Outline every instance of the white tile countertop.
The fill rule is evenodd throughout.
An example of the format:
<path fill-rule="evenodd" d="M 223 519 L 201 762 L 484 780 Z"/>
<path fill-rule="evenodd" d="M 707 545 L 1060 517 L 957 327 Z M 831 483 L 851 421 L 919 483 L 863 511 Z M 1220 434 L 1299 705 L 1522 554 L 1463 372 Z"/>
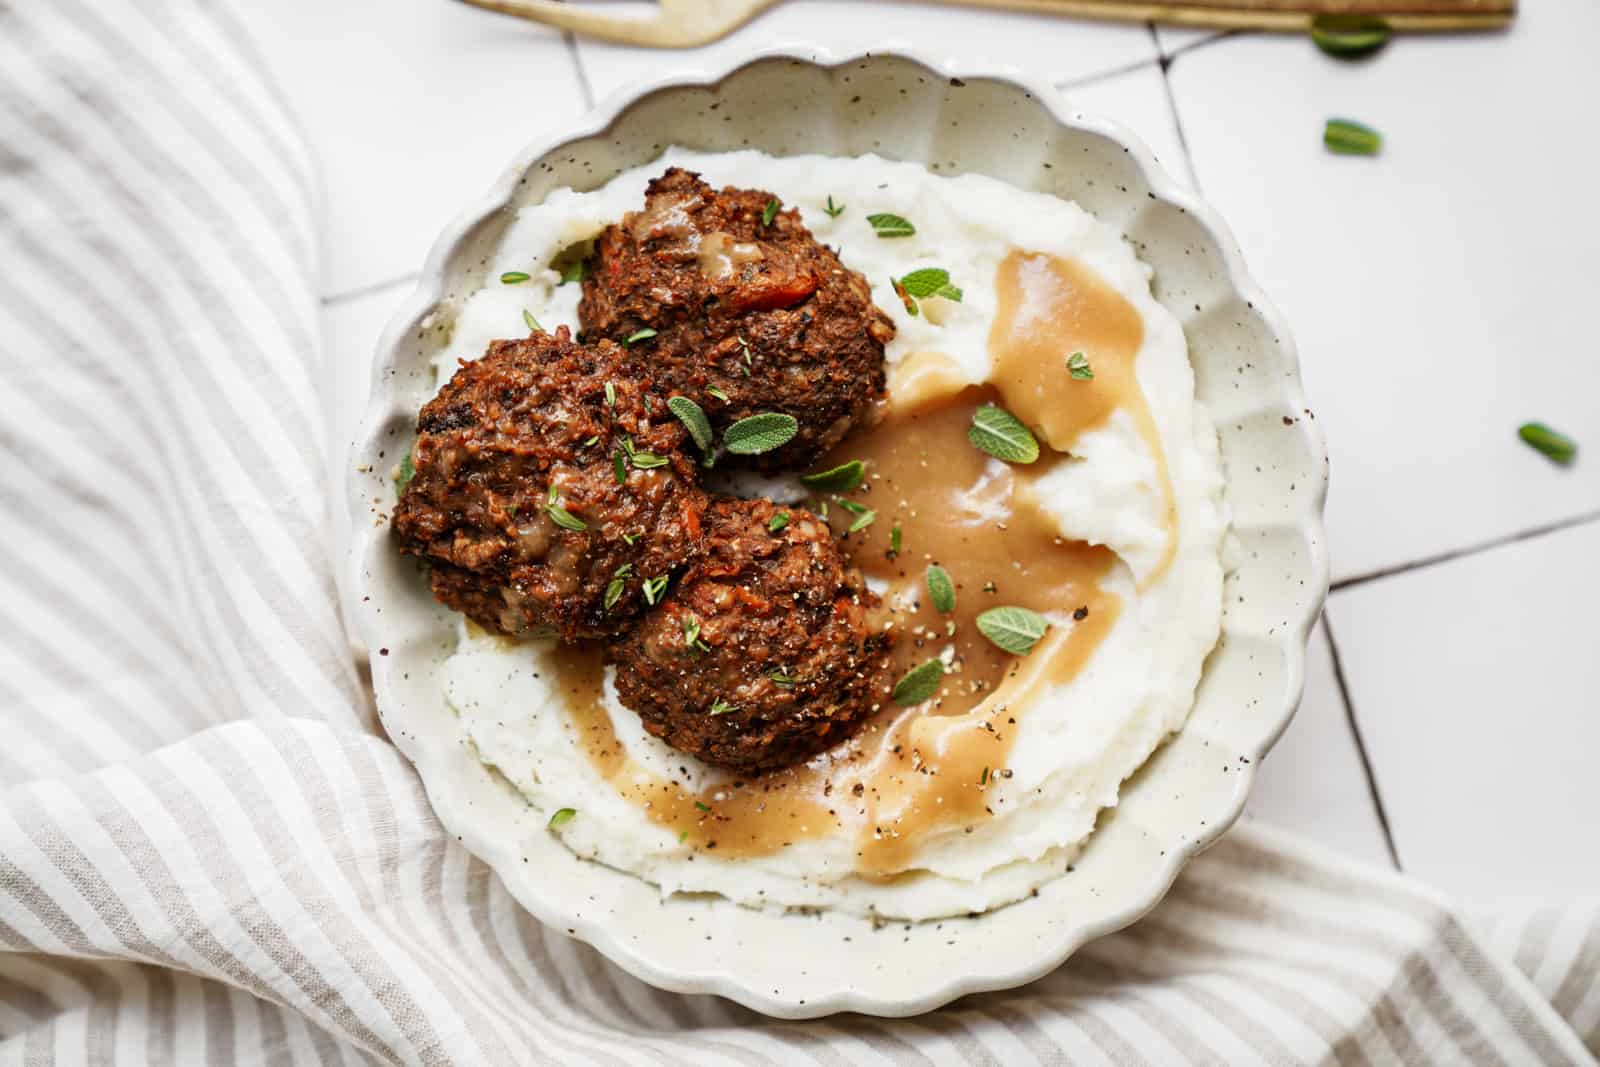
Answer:
<path fill-rule="evenodd" d="M 1398 865 L 1467 900 L 1573 894 L 1600 885 L 1600 842 L 1590 825 L 1600 806 L 1600 661 L 1594 612 L 1600 588 L 1600 347 L 1587 331 L 1600 248 L 1600 67 L 1588 54 L 1600 32 L 1600 4 L 1528 4 L 1512 32 L 1474 37 L 1400 38 L 1371 60 L 1335 62 L 1299 36 L 1219 35 L 901 3 L 791 0 L 724 41 L 689 53 L 637 51 L 581 41 L 446 0 L 281 0 L 243 14 L 311 137 L 325 180 L 325 325 L 332 474 L 342 478 L 344 448 L 364 400 L 374 341 L 440 227 L 525 145 L 627 82 L 782 41 L 850 48 L 889 41 L 1015 64 L 1057 85 L 1080 105 L 1131 127 L 1178 177 L 1196 183 L 1235 229 L 1253 274 L 1283 310 L 1300 344 L 1307 394 L 1330 443 L 1333 478 L 1328 517 L 1335 581 L 1325 622 L 1313 635 L 1305 699 L 1297 719 L 1267 761 L 1247 816 L 1301 831 L 1359 858 Z M 1320 146 L 1326 117 L 1356 118 L 1384 132 L 1378 159 L 1333 157 Z M 1574 434 L 1589 452 L 1565 470 L 1520 444 L 1515 428 L 1535 418 Z"/>

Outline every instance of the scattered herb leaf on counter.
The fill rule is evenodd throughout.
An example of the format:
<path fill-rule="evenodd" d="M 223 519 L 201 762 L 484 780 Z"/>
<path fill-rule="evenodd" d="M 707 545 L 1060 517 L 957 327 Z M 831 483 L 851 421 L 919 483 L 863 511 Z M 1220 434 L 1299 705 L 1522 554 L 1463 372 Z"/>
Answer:
<path fill-rule="evenodd" d="M 394 479 L 397 497 L 403 495 L 416 473 L 412 454 L 408 451 L 399 463 Z"/>
<path fill-rule="evenodd" d="M 668 408 L 679 421 L 685 426 L 698 449 L 703 453 L 710 454 L 714 443 L 714 435 L 708 419 L 700 406 L 689 398 L 679 395 L 674 395 L 668 399 Z"/>
<path fill-rule="evenodd" d="M 932 659 L 908 671 L 895 685 L 892 691 L 892 697 L 896 703 L 902 706 L 912 706 L 924 702 L 936 693 L 944 676 L 944 665 L 940 659 Z"/>
<path fill-rule="evenodd" d="M 544 333 L 543 328 L 531 312 L 524 308 L 522 314 L 525 323 L 532 333 Z"/>
<path fill-rule="evenodd" d="M 714 716 L 730 713 L 738 710 L 738 706 L 730 703 L 720 697 L 715 699 L 710 708 L 710 714 Z"/>
<path fill-rule="evenodd" d="M 969 440 L 975 447 L 1001 460 L 1012 463 L 1031 464 L 1039 458 L 1039 446 L 1031 431 L 1012 414 L 992 403 L 985 403 L 976 409 L 968 434 Z"/>
<path fill-rule="evenodd" d="M 1353 58 L 1369 54 L 1381 48 L 1390 38 L 1391 32 L 1387 23 L 1379 17 L 1347 14 L 1322 14 L 1314 19 L 1311 28 L 1311 37 L 1316 46 L 1326 54 L 1340 58 Z"/>
<path fill-rule="evenodd" d="M 531 275 L 525 272 L 517 271 L 504 272 L 500 277 L 500 281 L 504 284 L 508 285 L 521 283 L 530 280 Z"/>
<path fill-rule="evenodd" d="M 581 283 L 587 276 L 586 260 L 580 259 L 574 262 L 563 271 L 560 284 Z"/>
<path fill-rule="evenodd" d="M 906 219 L 896 214 L 890 213 L 877 213 L 867 216 L 867 220 L 879 238 L 895 238 L 911 236 L 915 234 L 915 227 Z"/>
<path fill-rule="evenodd" d="M 951 579 L 947 571 L 938 564 L 929 564 L 926 573 L 926 582 L 933 605 L 940 614 L 947 614 L 954 611 L 956 603 L 956 593 Z"/>
<path fill-rule="evenodd" d="M 1086 355 L 1080 351 L 1072 354 L 1067 361 L 1067 368 L 1073 380 L 1092 380 L 1095 376 Z"/>
<path fill-rule="evenodd" d="M 1010 606 L 1004 606 L 987 610 L 976 617 L 976 624 L 981 633 L 994 644 L 1006 651 L 1016 655 L 1026 655 L 1044 634 L 1050 624 L 1044 617 L 1028 609 Z"/>
<path fill-rule="evenodd" d="M 726 429 L 723 436 L 724 444 L 728 451 L 738 455 L 753 455 L 768 452 L 780 447 L 792 439 L 798 431 L 798 421 L 792 416 L 784 413 L 764 412 L 736 421 Z"/>
<path fill-rule="evenodd" d="M 1519 427 L 1518 433 L 1521 440 L 1553 461 L 1562 464 L 1568 464 L 1575 458 L 1578 447 L 1575 440 L 1539 422 L 1528 422 Z"/>
<path fill-rule="evenodd" d="M 560 809 L 553 813 L 547 824 L 548 828 L 552 830 L 558 829 L 574 818 L 577 813 L 575 809 L 569 807 Z"/>
<path fill-rule="evenodd" d="M 862 483 L 864 475 L 864 463 L 859 460 L 852 460 L 828 470 L 802 475 L 799 479 L 804 486 L 823 492 L 845 493 L 855 489 Z"/>
<path fill-rule="evenodd" d="M 769 520 L 768 527 L 769 532 L 773 533 L 777 533 L 781 531 L 788 525 L 790 516 L 787 511 L 780 511 Z"/>
<path fill-rule="evenodd" d="M 656 337 L 659 332 L 653 328 L 645 327 L 635 332 L 627 337 L 624 342 L 625 345 L 630 346 L 637 342 Z"/>
<path fill-rule="evenodd" d="M 645 579 L 643 586 L 643 592 L 648 605 L 653 606 L 658 603 L 670 581 L 670 575 L 661 575 L 656 577 Z"/>
<path fill-rule="evenodd" d="M 942 268 L 920 268 L 905 275 L 899 279 L 899 285 L 905 292 L 914 297 L 919 298 L 938 296 L 958 302 L 962 301 L 963 291 L 959 288 L 951 285 L 948 271 Z"/>
<path fill-rule="evenodd" d="M 1336 154 L 1372 156 L 1378 154 L 1382 143 L 1381 135 L 1375 130 L 1355 121 L 1343 119 L 1329 119 L 1326 123 L 1323 137 L 1325 148 Z"/>
<path fill-rule="evenodd" d="M 780 206 L 780 202 L 775 198 L 768 201 L 763 210 L 761 219 L 763 226 L 770 226 L 779 212 Z"/>

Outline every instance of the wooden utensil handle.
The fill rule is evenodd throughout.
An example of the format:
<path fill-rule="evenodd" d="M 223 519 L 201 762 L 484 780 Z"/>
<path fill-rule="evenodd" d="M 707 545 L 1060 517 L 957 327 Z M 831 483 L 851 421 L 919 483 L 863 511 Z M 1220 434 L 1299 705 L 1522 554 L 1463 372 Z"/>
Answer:
<path fill-rule="evenodd" d="M 1396 31 L 1440 31 L 1490 29 L 1507 25 L 1515 15 L 1516 0 L 1185 0 L 1179 4 L 1157 0 L 933 0 L 933 2 L 1098 18 L 1183 25 L 1222 29 L 1303 30 L 1320 14 L 1354 14 L 1380 16 Z"/>

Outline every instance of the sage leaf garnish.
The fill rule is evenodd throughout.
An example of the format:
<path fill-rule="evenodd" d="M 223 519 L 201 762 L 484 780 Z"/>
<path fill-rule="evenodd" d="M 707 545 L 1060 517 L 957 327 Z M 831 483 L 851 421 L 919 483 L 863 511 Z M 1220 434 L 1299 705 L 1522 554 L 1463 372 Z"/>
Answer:
<path fill-rule="evenodd" d="M 770 226 L 774 220 L 780 208 L 780 201 L 773 197 L 764 207 L 761 218 L 763 226 Z"/>
<path fill-rule="evenodd" d="M 553 813 L 548 821 L 547 825 L 549 829 L 554 830 L 558 829 L 574 818 L 577 813 L 575 808 L 566 807 L 568 808 L 562 808 Z"/>
<path fill-rule="evenodd" d="M 1072 354 L 1067 361 L 1067 366 L 1070 376 L 1074 380 L 1091 380 L 1095 377 L 1093 370 L 1085 354 L 1080 351 Z"/>
<path fill-rule="evenodd" d="M 1037 613 L 1021 607 L 1004 606 L 987 610 L 976 617 L 976 624 L 983 636 L 1002 649 L 1016 655 L 1027 655 L 1049 627 L 1048 621 Z"/>
<path fill-rule="evenodd" d="M 942 614 L 954 612 L 956 601 L 956 593 L 951 579 L 947 571 L 938 564 L 929 564 L 926 573 L 926 582 L 932 603 L 937 611 Z"/>
<path fill-rule="evenodd" d="M 828 470 L 802 475 L 799 479 L 804 486 L 823 492 L 845 493 L 855 489 L 862 483 L 864 476 L 864 464 L 859 460 L 852 460 Z"/>
<path fill-rule="evenodd" d="M 896 214 L 890 213 L 877 213 L 867 216 L 867 220 L 879 238 L 894 238 L 910 236 L 915 234 L 915 227 L 906 219 Z"/>
<path fill-rule="evenodd" d="M 408 451 L 398 465 L 398 469 L 394 477 L 397 497 L 403 496 L 416 473 L 412 454 Z"/>
<path fill-rule="evenodd" d="M 911 706 L 924 702 L 936 693 L 944 677 L 944 663 L 938 659 L 932 659 L 908 671 L 895 685 L 892 691 L 892 697 L 896 703 L 902 706 Z"/>
<path fill-rule="evenodd" d="M 525 323 L 532 333 L 540 333 L 544 332 L 543 328 L 531 312 L 523 308 L 522 315 Z"/>
<path fill-rule="evenodd" d="M 737 421 L 726 429 L 723 436 L 724 444 L 729 452 L 740 455 L 753 455 L 768 452 L 780 447 L 792 439 L 798 431 L 798 422 L 793 416 L 783 413 L 763 412 Z"/>
<path fill-rule="evenodd" d="M 702 408 L 692 400 L 679 394 L 668 398 L 668 408 L 686 428 L 698 449 L 703 453 L 709 454 L 714 444 L 714 438 L 711 426 Z"/>
<path fill-rule="evenodd" d="M 910 295 L 917 298 L 939 296 L 958 302 L 962 300 L 963 292 L 960 288 L 951 285 L 948 271 L 942 268 L 922 268 L 911 272 L 899 279 L 900 286 Z"/>
<path fill-rule="evenodd" d="M 1575 458 L 1578 447 L 1575 440 L 1539 422 L 1528 422 L 1519 427 L 1518 435 L 1527 444 L 1555 462 L 1568 465 Z"/>
<path fill-rule="evenodd" d="M 575 532 L 582 532 L 588 529 L 587 524 L 581 519 L 575 516 L 557 503 L 549 503 L 546 507 L 546 512 L 554 523 L 561 528 Z"/>
<path fill-rule="evenodd" d="M 1381 135 L 1375 130 L 1358 122 L 1342 119 L 1327 119 L 1323 137 L 1325 148 L 1336 154 L 1371 156 L 1378 154 L 1382 141 Z"/>
<path fill-rule="evenodd" d="M 1379 17 L 1356 15 L 1323 14 L 1316 17 L 1311 25 L 1311 37 L 1316 46 L 1326 54 L 1340 58 L 1353 58 L 1369 54 L 1381 48 L 1390 38 L 1391 32 L 1387 23 Z"/>
<path fill-rule="evenodd" d="M 636 451 L 631 454 L 631 462 L 634 469 L 645 470 L 654 469 L 666 466 L 670 462 L 667 458 L 654 453 L 643 451 Z"/>
<path fill-rule="evenodd" d="M 656 337 L 659 332 L 653 328 L 644 327 L 625 338 L 624 344 L 630 346 L 637 342 Z"/>
<path fill-rule="evenodd" d="M 1012 414 L 992 403 L 985 403 L 976 409 L 968 435 L 970 442 L 982 451 L 1006 462 L 1028 464 L 1035 462 L 1040 454 L 1039 446 L 1031 431 Z"/>
<path fill-rule="evenodd" d="M 525 272 L 519 271 L 509 271 L 503 273 L 500 277 L 501 282 L 508 285 L 521 283 L 530 280 L 531 275 Z"/>

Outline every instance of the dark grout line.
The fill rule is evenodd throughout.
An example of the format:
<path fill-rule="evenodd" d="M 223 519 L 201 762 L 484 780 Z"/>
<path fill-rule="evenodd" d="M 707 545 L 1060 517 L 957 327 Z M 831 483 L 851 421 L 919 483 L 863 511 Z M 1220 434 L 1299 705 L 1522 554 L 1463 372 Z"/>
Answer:
<path fill-rule="evenodd" d="M 1354 703 L 1350 693 L 1330 618 L 1324 612 L 1323 625 L 1328 642 L 1335 680 L 1344 706 L 1347 722 L 1354 740 L 1374 811 L 1379 823 L 1392 864 L 1398 872 L 1404 870 L 1398 853 L 1390 823 L 1364 739 L 1357 721 Z"/>
<path fill-rule="evenodd" d="M 1158 63 L 1159 57 L 1133 61 L 1124 65 L 1095 73 L 1067 79 L 1053 83 L 1057 90 L 1070 90 L 1096 84 L 1144 69 Z"/>
<path fill-rule="evenodd" d="M 406 274 L 372 283 L 352 289 L 324 296 L 320 299 L 323 307 L 339 305 L 392 288 L 394 288 L 414 282 L 419 276 L 419 272 L 411 272 Z"/>
<path fill-rule="evenodd" d="M 596 101 L 594 92 L 583 63 L 574 33 L 570 31 L 564 31 L 562 35 L 565 46 L 572 62 L 582 98 L 586 109 L 593 109 Z"/>
<path fill-rule="evenodd" d="M 1336 592 L 1406 573 L 1436 566 L 1469 556 L 1523 541 L 1534 539 L 1600 520 L 1600 510 L 1595 510 L 1517 531 L 1478 543 L 1344 578 L 1330 583 L 1330 592 Z"/>
<path fill-rule="evenodd" d="M 1172 88 L 1169 71 L 1174 57 L 1162 55 L 1160 51 L 1160 43 L 1154 23 L 1148 23 L 1147 28 L 1154 46 L 1157 50 L 1163 88 L 1167 104 L 1177 135 L 1180 150 L 1182 154 L 1191 187 L 1197 193 L 1201 193 L 1201 188 L 1181 117 Z"/>

